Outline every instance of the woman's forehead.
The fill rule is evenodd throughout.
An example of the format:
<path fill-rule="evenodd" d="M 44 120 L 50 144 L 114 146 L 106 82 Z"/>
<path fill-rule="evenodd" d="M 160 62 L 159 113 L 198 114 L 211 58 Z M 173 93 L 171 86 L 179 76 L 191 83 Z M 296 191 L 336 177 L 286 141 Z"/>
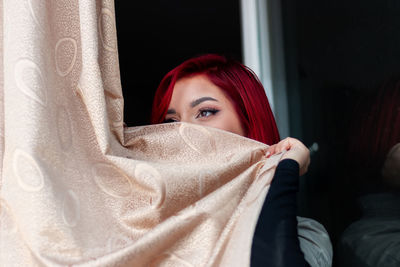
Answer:
<path fill-rule="evenodd" d="M 195 76 L 183 78 L 177 81 L 175 85 L 173 90 L 173 94 L 172 98 L 177 98 L 185 97 L 186 99 L 190 98 L 194 99 L 201 96 L 206 96 L 206 95 L 218 97 L 226 97 L 222 89 L 217 86 L 210 81 L 205 75 L 197 75 Z"/>

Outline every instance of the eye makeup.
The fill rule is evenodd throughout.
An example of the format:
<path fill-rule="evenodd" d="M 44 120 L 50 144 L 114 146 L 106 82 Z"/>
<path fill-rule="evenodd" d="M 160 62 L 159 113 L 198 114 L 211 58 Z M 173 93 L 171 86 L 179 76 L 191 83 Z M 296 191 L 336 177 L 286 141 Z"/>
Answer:
<path fill-rule="evenodd" d="M 218 113 L 220 110 L 213 108 L 204 108 L 200 109 L 197 116 L 195 117 L 198 118 L 206 118 L 214 115 Z"/>

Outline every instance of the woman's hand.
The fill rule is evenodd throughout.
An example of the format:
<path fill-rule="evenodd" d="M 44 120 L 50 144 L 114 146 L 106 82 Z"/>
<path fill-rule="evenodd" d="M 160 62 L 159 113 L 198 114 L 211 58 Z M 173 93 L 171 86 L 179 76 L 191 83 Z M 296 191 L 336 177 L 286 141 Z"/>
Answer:
<path fill-rule="evenodd" d="M 299 163 L 300 169 L 300 176 L 304 175 L 307 171 L 310 163 L 310 152 L 308 148 L 301 142 L 297 139 L 288 137 L 282 140 L 278 143 L 269 147 L 267 150 L 267 153 L 269 156 L 275 154 L 286 151 L 282 156 L 281 160 L 286 159 L 292 159 Z"/>

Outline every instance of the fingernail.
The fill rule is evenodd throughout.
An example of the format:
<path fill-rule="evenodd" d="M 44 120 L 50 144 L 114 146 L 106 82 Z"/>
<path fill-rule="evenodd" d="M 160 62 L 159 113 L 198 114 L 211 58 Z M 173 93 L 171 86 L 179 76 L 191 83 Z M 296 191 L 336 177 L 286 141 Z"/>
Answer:
<path fill-rule="evenodd" d="M 267 158 L 269 158 L 271 154 L 272 153 L 268 151 L 266 154 Z"/>

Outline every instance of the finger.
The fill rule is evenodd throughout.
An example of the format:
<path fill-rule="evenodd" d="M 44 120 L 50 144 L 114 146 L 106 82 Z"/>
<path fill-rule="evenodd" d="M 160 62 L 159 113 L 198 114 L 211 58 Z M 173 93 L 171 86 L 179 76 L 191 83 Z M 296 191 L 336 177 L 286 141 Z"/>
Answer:
<path fill-rule="evenodd" d="M 276 153 L 284 152 L 285 151 L 290 150 L 291 146 L 291 142 L 290 138 L 286 138 L 284 139 L 278 143 L 276 148 L 275 149 Z"/>
<path fill-rule="evenodd" d="M 272 145 L 267 148 L 266 152 L 266 156 L 269 157 L 274 154 L 276 153 L 276 144 L 274 145 Z"/>

